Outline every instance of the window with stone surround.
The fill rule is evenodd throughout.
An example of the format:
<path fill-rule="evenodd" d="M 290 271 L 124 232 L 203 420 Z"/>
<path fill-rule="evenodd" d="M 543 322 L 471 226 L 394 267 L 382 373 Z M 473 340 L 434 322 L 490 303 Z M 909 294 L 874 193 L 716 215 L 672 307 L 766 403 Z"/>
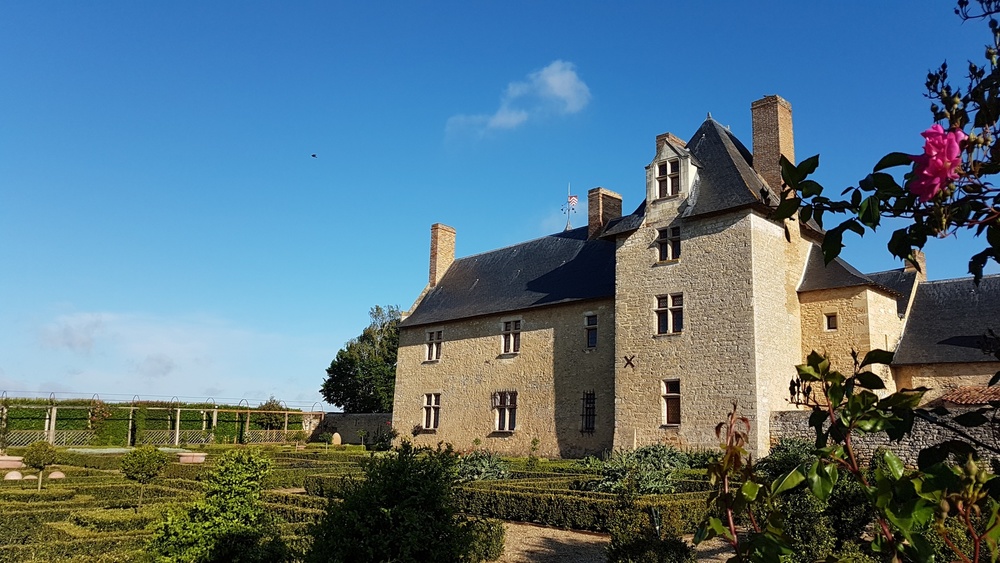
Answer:
<path fill-rule="evenodd" d="M 513 432 L 516 427 L 517 391 L 509 390 L 494 392 L 492 396 L 492 406 L 494 411 L 495 431 L 500 432 Z"/>
<path fill-rule="evenodd" d="M 661 381 L 662 411 L 662 424 L 666 426 L 675 426 L 679 425 L 681 421 L 680 414 L 680 379 L 666 379 Z"/>
<path fill-rule="evenodd" d="M 658 260 L 662 262 L 665 261 L 678 260 L 681 255 L 681 248 L 680 227 L 671 227 L 658 230 L 658 237 L 656 241 L 658 250 Z"/>
<path fill-rule="evenodd" d="M 824 327 L 826 331 L 836 331 L 838 328 L 838 318 L 837 313 L 824 313 Z"/>
<path fill-rule="evenodd" d="M 441 395 L 437 393 L 424 394 L 423 415 L 423 429 L 428 430 L 435 430 L 439 427 L 441 400 Z"/>
<path fill-rule="evenodd" d="M 519 353 L 521 341 L 521 330 L 522 320 L 512 320 L 503 322 L 502 339 L 502 350 L 504 354 L 514 354 Z"/>
<path fill-rule="evenodd" d="M 680 191 L 680 162 L 676 159 L 663 162 L 657 164 L 657 175 L 656 179 L 659 198 L 665 198 L 679 195 Z"/>
<path fill-rule="evenodd" d="M 597 347 L 598 337 L 597 329 L 598 321 L 597 315 L 587 314 L 589 315 L 585 315 L 585 336 L 587 349 L 592 349 Z"/>
<path fill-rule="evenodd" d="M 582 399 L 581 432 L 587 434 L 594 434 L 596 423 L 596 395 L 595 391 L 584 391 Z"/>
<path fill-rule="evenodd" d="M 426 348 L 426 361 L 435 361 L 440 360 L 442 347 L 442 331 L 438 330 L 438 331 L 427 331 Z"/>
<path fill-rule="evenodd" d="M 660 335 L 665 334 L 675 334 L 683 332 L 683 294 L 677 293 L 657 297 L 656 307 L 655 311 L 657 324 L 656 333 Z"/>

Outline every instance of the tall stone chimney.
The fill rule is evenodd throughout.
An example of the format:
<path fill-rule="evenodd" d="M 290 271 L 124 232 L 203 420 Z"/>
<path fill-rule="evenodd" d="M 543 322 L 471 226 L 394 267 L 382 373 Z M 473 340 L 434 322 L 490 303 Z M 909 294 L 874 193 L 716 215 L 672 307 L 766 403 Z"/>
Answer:
<path fill-rule="evenodd" d="M 921 250 L 914 248 L 912 252 L 915 261 L 919 266 L 919 270 L 909 261 L 905 261 L 904 272 L 916 272 L 918 282 L 919 281 L 926 281 L 927 277 L 926 266 L 926 260 L 925 255 Z"/>
<path fill-rule="evenodd" d="M 751 103 L 753 167 L 774 191 L 780 192 L 782 187 L 780 159 L 783 154 L 790 162 L 795 163 L 792 118 L 792 109 L 790 103 L 777 95 L 770 95 Z"/>
<path fill-rule="evenodd" d="M 440 223 L 436 223 L 431 226 L 431 238 L 429 272 L 429 284 L 432 288 L 437 285 L 455 259 L 455 248 L 456 232 L 454 228 Z"/>
<path fill-rule="evenodd" d="M 600 187 L 592 188 L 588 193 L 588 238 L 592 238 L 606 226 L 608 222 L 622 216 L 622 195 Z"/>

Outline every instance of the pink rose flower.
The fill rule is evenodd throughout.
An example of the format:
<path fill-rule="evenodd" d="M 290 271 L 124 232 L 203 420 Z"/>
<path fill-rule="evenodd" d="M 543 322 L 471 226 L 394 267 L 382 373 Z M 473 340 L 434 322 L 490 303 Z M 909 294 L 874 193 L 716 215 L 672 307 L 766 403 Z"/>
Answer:
<path fill-rule="evenodd" d="M 935 124 L 921 134 L 925 139 L 924 154 L 909 157 L 915 162 L 914 172 L 908 186 L 910 191 L 916 195 L 921 202 L 926 202 L 932 199 L 939 193 L 952 181 L 958 178 L 958 170 L 961 164 L 961 152 L 960 143 L 968 137 L 962 130 L 953 130 L 945 131 L 939 124 Z"/>

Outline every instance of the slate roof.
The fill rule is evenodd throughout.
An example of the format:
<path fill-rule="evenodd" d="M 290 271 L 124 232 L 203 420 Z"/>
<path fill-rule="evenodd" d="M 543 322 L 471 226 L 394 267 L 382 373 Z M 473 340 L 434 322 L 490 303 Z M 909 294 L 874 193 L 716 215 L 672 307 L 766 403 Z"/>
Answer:
<path fill-rule="evenodd" d="M 797 291 L 804 292 L 827 289 L 853 287 L 865 285 L 874 287 L 897 298 L 897 309 L 899 305 L 899 300 L 904 298 L 903 309 L 904 313 L 909 292 L 904 293 L 893 286 L 878 281 L 887 280 L 893 283 L 899 281 L 891 276 L 882 276 L 883 273 L 868 275 L 862 273 L 845 261 L 838 257 L 828 264 L 825 264 L 822 250 L 818 245 L 813 245 L 808 256 L 803 276 Z"/>
<path fill-rule="evenodd" d="M 615 242 L 601 239 L 587 240 L 587 227 L 581 227 L 508 247 L 455 260 L 437 285 L 426 294 L 411 315 L 401 322 L 401 326 L 407 327 L 595 298 L 614 298 Z"/>
<path fill-rule="evenodd" d="M 762 190 L 769 194 L 769 201 L 778 202 L 778 194 L 772 190 L 752 168 L 752 155 L 740 141 L 727 129 L 709 117 L 694 134 L 686 147 L 700 165 L 697 179 L 687 200 L 688 206 L 683 212 L 683 217 L 691 217 L 718 212 L 743 206 L 763 203 L 761 197 Z"/>
<path fill-rule="evenodd" d="M 995 401 L 1000 401 L 1000 386 L 989 387 L 981 386 L 964 386 L 952 390 L 939 397 L 937 401 L 948 402 L 961 405 L 983 405 Z"/>
<path fill-rule="evenodd" d="M 898 269 L 866 274 L 877 284 L 891 289 L 898 294 L 897 301 L 897 310 L 898 314 L 905 314 L 911 293 L 917 280 L 917 272 L 914 270 L 906 270 L 905 268 Z"/>
<path fill-rule="evenodd" d="M 944 363 L 997 362 L 995 355 L 984 353 L 983 348 L 995 345 L 995 341 L 986 337 L 988 329 L 1000 333 L 1000 275 L 983 276 L 979 286 L 974 285 L 972 277 L 930 282 L 923 282 L 919 284 L 901 340 L 894 357 L 893 365 Z"/>

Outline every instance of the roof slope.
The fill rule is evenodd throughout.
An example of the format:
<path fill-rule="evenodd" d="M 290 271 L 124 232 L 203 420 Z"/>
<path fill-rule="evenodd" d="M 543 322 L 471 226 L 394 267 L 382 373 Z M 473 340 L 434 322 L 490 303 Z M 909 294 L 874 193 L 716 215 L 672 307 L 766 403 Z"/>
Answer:
<path fill-rule="evenodd" d="M 456 260 L 449 268 L 439 283 L 426 294 L 411 315 L 402 321 L 401 326 L 414 326 L 595 298 L 613 298 L 615 289 L 614 242 L 600 239 L 587 240 L 587 227 L 582 227 L 512 246 Z"/>
<path fill-rule="evenodd" d="M 687 148 L 700 165 L 696 182 L 688 199 L 688 206 L 682 215 L 689 217 L 713 213 L 748 205 L 763 203 L 761 196 L 762 190 L 767 193 L 770 201 L 777 202 L 778 197 L 752 168 L 752 155 L 740 141 L 727 129 L 709 116 L 687 144 Z"/>
<path fill-rule="evenodd" d="M 886 287 L 892 290 L 898 294 L 897 300 L 897 313 L 901 315 L 905 314 L 911 293 L 917 281 L 917 271 L 904 268 L 899 269 L 891 270 L 867 274 L 867 276 L 880 286 Z"/>
<path fill-rule="evenodd" d="M 944 363 L 990 362 L 998 361 L 995 355 L 984 353 L 984 347 L 988 347 L 987 330 L 1000 331 L 1000 275 L 983 276 L 980 284 L 976 287 L 971 277 L 931 282 L 923 282 L 919 284 L 901 340 L 894 357 L 893 365 Z"/>
<path fill-rule="evenodd" d="M 867 285 L 876 287 L 895 296 L 900 293 L 891 287 L 879 283 L 871 277 L 862 273 L 845 261 L 838 257 L 828 264 L 825 263 L 822 250 L 818 245 L 813 245 L 808 256 L 803 277 L 797 291 L 800 292 Z"/>

